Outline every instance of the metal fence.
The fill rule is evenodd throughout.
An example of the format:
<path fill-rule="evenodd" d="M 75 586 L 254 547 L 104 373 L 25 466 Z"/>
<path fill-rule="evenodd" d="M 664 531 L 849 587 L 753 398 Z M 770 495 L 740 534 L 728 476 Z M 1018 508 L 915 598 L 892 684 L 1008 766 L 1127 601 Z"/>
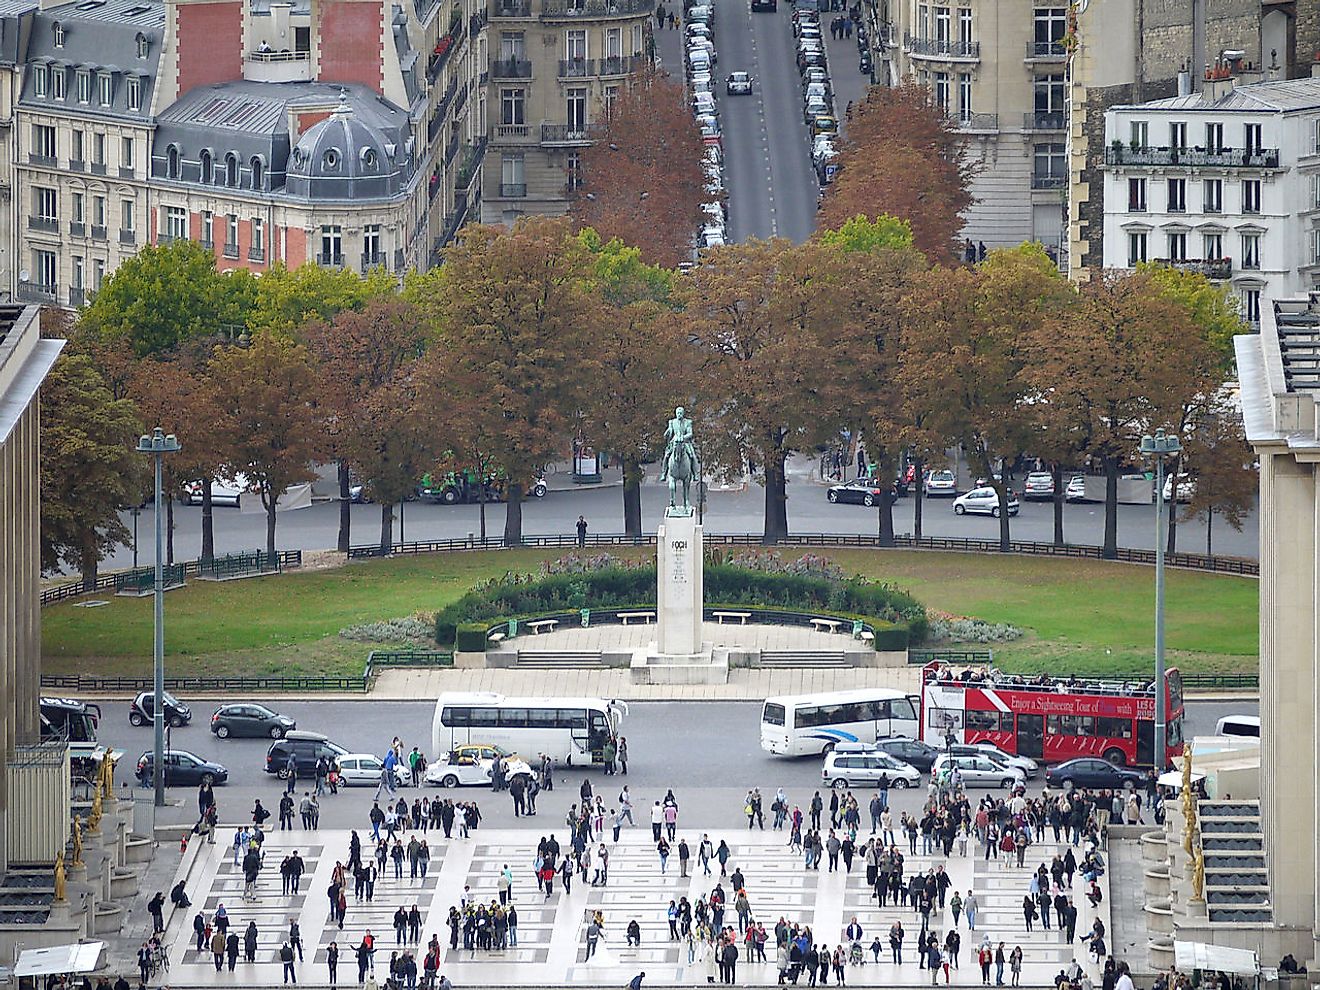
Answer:
<path fill-rule="evenodd" d="M 367 686 L 367 678 L 364 674 L 342 676 L 320 675 L 274 676 L 165 677 L 165 689 L 176 692 L 249 694 L 264 691 L 285 692 L 310 691 L 364 691 Z M 41 675 L 41 689 L 88 693 L 131 693 L 153 689 L 152 677 L 105 676 L 73 674 L 69 675 Z"/>
<path fill-rule="evenodd" d="M 1228 690 L 1239 689 L 1258 690 L 1260 686 L 1260 678 L 1258 673 L 1208 673 L 1180 672 L 1184 688 L 1207 690 Z"/>
<path fill-rule="evenodd" d="M 41 603 L 43 607 L 87 594 L 116 589 L 125 574 L 146 574 L 148 586 L 154 579 L 154 568 L 139 568 L 132 571 L 100 575 L 89 588 L 80 580 L 48 588 L 42 592 Z M 302 550 L 277 551 L 275 570 L 295 569 L 301 566 Z M 210 575 L 203 570 L 203 562 L 195 560 L 166 566 L 166 574 L 171 575 L 170 568 L 181 568 L 180 577 Z M 265 551 L 255 551 L 261 556 L 266 557 Z M 166 582 L 167 586 L 172 582 L 168 576 Z"/>
<path fill-rule="evenodd" d="M 908 650 L 908 664 L 913 665 L 924 665 L 931 662 L 936 662 L 952 664 L 973 665 L 980 664 L 989 665 L 993 663 L 993 651 L 968 651 L 925 649 Z"/>

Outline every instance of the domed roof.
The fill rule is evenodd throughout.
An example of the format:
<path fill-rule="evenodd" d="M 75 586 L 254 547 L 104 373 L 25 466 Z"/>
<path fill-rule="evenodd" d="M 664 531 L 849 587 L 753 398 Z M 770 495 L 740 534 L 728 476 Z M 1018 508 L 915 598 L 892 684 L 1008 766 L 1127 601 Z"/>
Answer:
<path fill-rule="evenodd" d="M 290 193 L 325 199 L 357 198 L 395 194 L 401 189 L 407 173 L 407 155 L 387 138 L 382 131 L 358 118 L 346 94 L 341 96 L 338 107 L 325 119 L 315 124 L 301 135 L 289 158 L 287 180 Z"/>

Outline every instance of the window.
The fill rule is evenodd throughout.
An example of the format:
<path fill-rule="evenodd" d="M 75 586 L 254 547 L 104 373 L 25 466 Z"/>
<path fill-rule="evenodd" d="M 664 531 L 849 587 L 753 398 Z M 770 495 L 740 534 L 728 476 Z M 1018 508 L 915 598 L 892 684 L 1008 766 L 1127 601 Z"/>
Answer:
<path fill-rule="evenodd" d="M 1223 123 L 1213 122 L 1208 122 L 1205 126 L 1205 144 L 1207 151 L 1216 152 L 1224 148 L 1223 127 Z"/>
<path fill-rule="evenodd" d="M 1067 715 L 1047 715 L 1046 724 L 1046 730 L 1048 734 L 1054 735 L 1077 736 L 1091 736 L 1095 734 L 1095 718 L 1091 716 Z"/>
<path fill-rule="evenodd" d="M 49 67 L 46 65 L 35 65 L 33 69 L 33 93 L 35 97 L 42 98 L 48 96 L 49 86 Z"/>
<path fill-rule="evenodd" d="M 85 280 L 85 260 L 83 256 L 74 256 L 72 259 L 72 280 L 71 287 L 80 290 L 84 288 Z"/>
<path fill-rule="evenodd" d="M 1136 231 L 1128 233 L 1128 267 L 1135 267 L 1138 263 L 1147 261 L 1147 232 Z"/>
<path fill-rule="evenodd" d="M 52 27 L 53 41 L 54 48 L 63 48 L 65 44 L 65 29 L 61 23 L 55 22 Z"/>
<path fill-rule="evenodd" d="M 604 85 L 602 97 L 602 105 L 605 116 L 608 117 L 612 116 L 616 103 L 620 89 L 618 84 Z"/>
<path fill-rule="evenodd" d="M 1037 115 L 1048 114 L 1057 116 L 1059 127 L 1063 126 L 1063 116 L 1065 112 L 1065 79 L 1062 73 L 1038 76 L 1033 83 L 1034 109 Z"/>
<path fill-rule="evenodd" d="M 1242 180 L 1242 213 L 1247 214 L 1259 214 L 1261 210 L 1261 181 L 1257 179 Z"/>
<path fill-rule="evenodd" d="M 212 155 L 209 150 L 203 149 L 200 154 L 199 161 L 200 179 L 203 184 L 212 184 L 214 176 Z"/>
<path fill-rule="evenodd" d="M 958 73 L 958 95 L 959 113 L 961 121 L 965 123 L 970 121 L 973 113 L 972 86 L 972 75 L 968 73 Z"/>
<path fill-rule="evenodd" d="M 587 128 L 587 88 L 571 87 L 566 91 L 566 113 L 568 130 L 573 133 L 584 133 Z"/>
<path fill-rule="evenodd" d="M 501 124 L 508 125 L 520 125 L 525 124 L 525 107 L 526 91 L 521 88 L 506 88 L 501 91 Z"/>
<path fill-rule="evenodd" d="M 225 247 L 227 252 L 236 252 L 239 238 L 239 220 L 237 215 L 232 213 L 227 215 L 226 224 L 226 236 Z"/>
<path fill-rule="evenodd" d="M 623 36 L 621 28 L 613 27 L 607 29 L 605 35 L 605 51 L 604 53 L 606 58 L 616 59 L 624 57 L 623 44 Z"/>
<path fill-rule="evenodd" d="M 106 225 L 106 196 L 94 195 L 92 201 L 92 226 L 104 228 Z"/>
<path fill-rule="evenodd" d="M 566 183 L 569 191 L 580 189 L 583 185 L 582 161 L 580 151 L 570 151 L 566 158 Z"/>
<path fill-rule="evenodd" d="M 588 57 L 587 32 L 582 29 L 568 29 L 565 34 L 565 58 L 569 60 L 584 60 Z"/>
<path fill-rule="evenodd" d="M 52 125 L 34 124 L 32 128 L 33 153 L 47 159 L 54 159 L 57 153 L 56 148 L 56 129 Z"/>
<path fill-rule="evenodd" d="M 637 24 L 632 27 L 632 55 L 641 55 L 643 51 L 643 29 L 641 25 Z"/>
<path fill-rule="evenodd" d="M 71 133 L 71 159 L 80 163 L 85 160 L 84 152 L 85 148 L 84 145 L 85 135 L 83 130 L 79 129 L 74 129 Z"/>
<path fill-rule="evenodd" d="M 342 230 L 339 225 L 321 227 L 321 264 L 328 265 L 337 265 L 342 263 Z"/>
<path fill-rule="evenodd" d="M 382 257 L 381 242 L 381 228 L 379 224 L 364 225 L 363 238 L 363 255 L 370 262 L 376 262 Z"/>
<path fill-rule="evenodd" d="M 1248 154 L 1258 154 L 1263 148 L 1263 125 L 1259 123 L 1244 123 L 1244 146 Z"/>
<path fill-rule="evenodd" d="M 1261 235 L 1257 233 L 1246 233 L 1241 235 L 1241 267 L 1245 270 L 1259 270 L 1261 266 Z"/>
<path fill-rule="evenodd" d="M 933 92 L 936 106 L 943 112 L 947 114 L 950 109 L 950 77 L 947 72 L 937 71 L 934 75 L 934 83 Z"/>
<path fill-rule="evenodd" d="M 58 222 L 58 198 L 57 189 L 37 186 L 33 190 L 33 206 L 37 219 L 50 223 Z"/>
<path fill-rule="evenodd" d="M 1243 293 L 1243 315 L 1246 320 L 1252 323 L 1260 323 L 1260 289 L 1246 289 Z"/>
<path fill-rule="evenodd" d="M 523 154 L 503 154 L 501 162 L 501 194 L 507 196 L 520 196 L 525 195 L 526 188 L 525 183 L 524 158 Z"/>
<path fill-rule="evenodd" d="M 98 101 L 101 107 L 108 107 L 112 105 L 113 89 L 113 77 L 108 73 L 100 73 L 98 76 Z"/>
<path fill-rule="evenodd" d="M 93 259 L 93 290 L 98 291 L 101 289 L 105 278 L 106 268 L 106 263 L 104 259 Z"/>
<path fill-rule="evenodd" d="M 120 167 L 126 169 L 132 169 L 135 165 L 135 155 L 134 138 L 130 136 L 123 136 L 121 139 L 121 144 Z"/>
<path fill-rule="evenodd" d="M 89 104 L 91 100 L 92 90 L 91 73 L 87 70 L 78 70 L 76 74 L 76 93 L 78 102 L 84 104 Z"/>
<path fill-rule="evenodd" d="M 1175 149 L 1187 149 L 1187 126 L 1186 122 L 1169 122 L 1169 147 Z"/>
<path fill-rule="evenodd" d="M 179 177 L 179 151 L 178 147 L 174 145 L 170 145 L 167 149 L 167 178 L 176 179 Z"/>
<path fill-rule="evenodd" d="M 85 197 L 83 193 L 74 191 L 72 194 L 71 206 L 72 212 L 72 222 L 82 224 L 85 220 Z"/>
<path fill-rule="evenodd" d="M 502 32 L 500 39 L 500 59 L 504 61 L 521 60 L 525 57 L 525 41 L 523 32 Z"/>
<path fill-rule="evenodd" d="M 106 165 L 106 135 L 102 132 L 96 132 L 93 137 L 93 160 L 94 164 L 102 166 Z"/>
<path fill-rule="evenodd" d="M 1148 125 L 1146 121 L 1140 121 L 1134 120 L 1129 122 L 1130 138 L 1131 144 L 1143 148 L 1148 146 Z"/>
<path fill-rule="evenodd" d="M 1320 230 L 1313 230 L 1311 239 L 1312 253 L 1312 264 L 1320 264 Z"/>
<path fill-rule="evenodd" d="M 123 199 L 121 202 L 121 216 L 120 229 L 124 232 L 132 232 L 134 229 L 135 201 L 132 199 Z"/>
<path fill-rule="evenodd" d="M 139 33 L 136 38 L 136 51 L 138 59 L 147 59 L 150 49 L 150 39 L 143 34 Z"/>
<path fill-rule="evenodd" d="M 1067 175 L 1066 150 L 1064 143 L 1035 144 L 1033 151 L 1033 188 L 1056 188 L 1061 187 Z"/>
<path fill-rule="evenodd" d="M 137 76 L 129 76 L 126 81 L 126 97 L 128 110 L 137 111 L 141 109 L 141 78 Z"/>
<path fill-rule="evenodd" d="M 264 240 L 264 221 L 260 218 L 253 218 L 251 222 L 251 248 L 254 253 L 264 252 L 265 243 Z"/>
<path fill-rule="evenodd" d="M 934 14 L 935 39 L 940 46 L 947 48 L 951 39 L 951 10 L 946 6 L 935 6 Z"/>
<path fill-rule="evenodd" d="M 1129 204 L 1128 208 L 1130 212 L 1145 212 L 1147 208 L 1146 186 L 1148 181 L 1144 178 L 1129 177 L 1128 182 Z"/>
<path fill-rule="evenodd" d="M 250 161 L 251 181 L 253 190 L 259 190 L 264 188 L 264 166 L 261 158 L 257 156 L 253 156 Z"/>
<path fill-rule="evenodd" d="M 51 81 L 52 83 L 52 95 L 54 99 L 61 101 L 65 100 L 66 94 L 66 74 L 64 68 L 60 67 L 56 67 L 52 69 Z"/>
<path fill-rule="evenodd" d="M 188 237 L 188 218 L 187 211 L 181 207 L 165 207 L 165 232 L 167 237 L 172 240 L 181 240 Z"/>
<path fill-rule="evenodd" d="M 214 243 L 213 227 L 214 223 L 214 214 L 209 209 L 201 212 L 200 241 L 203 246 L 209 248 L 213 247 Z"/>
<path fill-rule="evenodd" d="M 1222 213 L 1223 187 L 1222 179 L 1205 179 L 1203 184 L 1204 213 Z"/>
<path fill-rule="evenodd" d="M 1169 178 L 1167 182 L 1167 212 L 1181 213 L 1186 211 L 1186 180 L 1181 178 Z"/>
<path fill-rule="evenodd" d="M 958 12 L 959 38 L 960 44 L 964 46 L 969 45 L 973 39 L 972 10 L 967 7 L 959 7 Z"/>
<path fill-rule="evenodd" d="M 967 730 L 974 730 L 986 732 L 1007 731 L 1013 731 L 1013 713 L 1000 713 L 996 711 L 974 711 L 970 710 L 966 712 L 965 726 Z"/>
<path fill-rule="evenodd" d="M 1034 9 L 1033 24 L 1033 54 L 1039 56 L 1064 54 L 1065 50 L 1063 44 L 1066 33 L 1066 6 L 1062 7 L 1038 7 Z"/>
<path fill-rule="evenodd" d="M 239 174 L 238 161 L 236 155 L 231 152 L 226 155 L 225 163 L 226 185 L 232 188 L 237 188 L 239 184 Z M 331 168 L 331 164 L 328 160 L 333 150 L 326 151 L 327 166 Z"/>
<path fill-rule="evenodd" d="M 44 292 L 51 293 L 55 291 L 56 287 L 57 260 L 55 252 L 47 250 L 33 250 L 33 259 L 34 279 L 38 288 Z"/>
<path fill-rule="evenodd" d="M 1216 232 L 1214 233 L 1204 233 L 1202 239 L 1202 258 L 1208 261 L 1224 258 L 1222 240 L 1222 235 Z"/>
<path fill-rule="evenodd" d="M 1182 231 L 1167 232 L 1167 257 L 1173 261 L 1185 261 L 1187 256 L 1186 249 L 1187 233 Z"/>
<path fill-rule="evenodd" d="M 918 5 L 918 37 L 925 38 L 930 38 L 930 27 L 929 6 L 923 3 Z"/>

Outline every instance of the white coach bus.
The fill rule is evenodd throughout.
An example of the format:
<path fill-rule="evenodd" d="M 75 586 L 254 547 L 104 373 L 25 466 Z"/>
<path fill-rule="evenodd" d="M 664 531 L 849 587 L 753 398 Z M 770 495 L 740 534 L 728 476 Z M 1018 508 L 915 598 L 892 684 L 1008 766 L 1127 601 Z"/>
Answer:
<path fill-rule="evenodd" d="M 480 743 L 498 745 L 530 761 L 539 753 L 548 754 L 559 766 L 583 766 L 602 763 L 604 744 L 612 736 L 618 736 L 628 709 L 624 702 L 594 698 L 544 698 L 508 697 L 493 693 L 444 693 L 438 700 L 433 720 L 432 759 L 441 758 L 462 743 Z"/>
<path fill-rule="evenodd" d="M 761 724 L 761 744 L 763 749 L 773 754 L 791 756 L 826 753 L 839 743 L 870 743 L 889 737 L 917 738 L 918 714 L 914 698 L 895 689 L 872 688 L 794 696 L 769 697 L 764 703 Z"/>

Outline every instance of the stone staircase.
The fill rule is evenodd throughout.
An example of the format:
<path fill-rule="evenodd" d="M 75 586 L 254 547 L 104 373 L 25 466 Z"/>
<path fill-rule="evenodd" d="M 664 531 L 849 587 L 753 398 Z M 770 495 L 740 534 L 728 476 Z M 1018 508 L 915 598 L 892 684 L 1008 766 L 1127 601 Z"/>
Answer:
<path fill-rule="evenodd" d="M 518 650 L 515 667 L 526 669 L 578 669 L 582 668 L 601 669 L 603 665 L 600 651 L 550 651 Z"/>
<path fill-rule="evenodd" d="M 843 668 L 849 666 L 843 651 L 832 652 L 828 651 L 762 651 L 760 655 L 760 665 L 764 668 Z"/>
<path fill-rule="evenodd" d="M 1273 919 L 1265 860 L 1259 801 L 1201 801 L 1199 805 L 1201 844 L 1205 860 L 1205 894 L 1210 922 L 1265 923 Z"/>

